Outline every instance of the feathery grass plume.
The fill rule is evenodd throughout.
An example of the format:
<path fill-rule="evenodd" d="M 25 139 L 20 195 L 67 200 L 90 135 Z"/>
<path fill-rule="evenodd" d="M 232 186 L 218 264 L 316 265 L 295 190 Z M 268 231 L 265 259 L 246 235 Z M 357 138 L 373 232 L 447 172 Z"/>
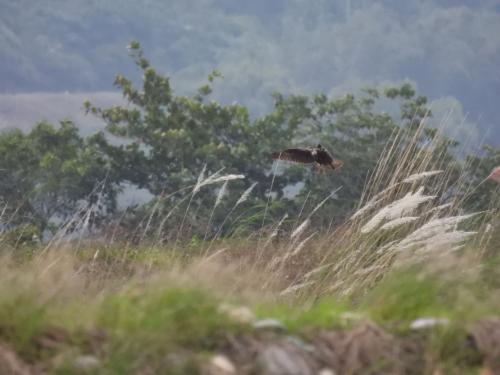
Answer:
<path fill-rule="evenodd" d="M 183 226 L 188 212 L 193 198 L 199 191 L 202 187 L 220 182 L 224 182 L 237 179 L 242 179 L 246 176 L 239 174 L 233 174 L 225 175 L 221 176 L 220 174 L 223 169 L 221 169 L 213 174 L 209 176 L 205 179 L 203 179 L 206 168 L 206 163 L 204 167 L 198 178 L 197 182 L 194 187 L 184 215 L 177 233 L 176 244 L 182 232 Z"/>
<path fill-rule="evenodd" d="M 201 186 L 204 186 L 210 184 L 214 184 L 219 182 L 223 182 L 238 179 L 244 179 L 246 175 L 238 174 L 228 174 L 230 175 L 226 175 L 215 178 L 208 178 L 203 182 L 202 182 Z"/>
<path fill-rule="evenodd" d="M 196 192 L 199 190 L 199 186 L 204 179 L 205 174 L 207 166 L 207 164 L 205 163 L 199 175 L 198 176 L 197 181 L 193 189 L 193 193 L 195 190 Z M 218 173 L 217 171 L 216 173 Z"/>
<path fill-rule="evenodd" d="M 399 244 L 400 240 L 399 238 L 398 240 L 394 240 L 389 242 L 385 244 L 376 251 L 375 254 L 380 255 L 386 255 L 390 253 L 390 252 L 394 253 L 394 249 L 397 244 Z"/>
<path fill-rule="evenodd" d="M 422 244 L 427 240 L 441 234 L 455 229 L 457 225 L 465 220 L 479 214 L 477 213 L 435 219 L 426 223 L 422 226 L 411 233 L 401 241 L 395 247 L 396 250 L 401 251 L 412 247 L 416 244 Z"/>
<path fill-rule="evenodd" d="M 353 220 L 361 216 L 366 212 L 370 210 L 376 206 L 381 200 L 381 199 L 378 200 L 372 199 L 371 200 L 367 202 L 364 206 L 357 210 L 350 218 L 350 220 Z"/>
<path fill-rule="evenodd" d="M 223 197 L 226 195 L 227 191 L 227 187 L 229 180 L 226 180 L 220 189 L 217 195 L 214 207 L 217 207 L 221 202 Z"/>
<path fill-rule="evenodd" d="M 435 251 L 439 251 L 454 250 L 456 246 L 461 244 L 472 236 L 478 233 L 475 231 L 462 231 L 461 230 L 448 232 L 440 233 L 430 238 L 427 238 L 423 243 L 419 244 L 417 250 L 418 254 L 422 254 L 429 253 Z"/>
<path fill-rule="evenodd" d="M 382 230 L 389 230 L 406 224 L 411 223 L 419 219 L 421 217 L 415 216 L 411 216 L 413 217 L 403 217 L 392 220 L 386 223 L 382 226 L 379 228 Z"/>
<path fill-rule="evenodd" d="M 220 182 L 223 182 L 238 179 L 244 179 L 245 177 L 244 175 L 240 174 L 231 174 L 220 176 L 220 171 L 217 172 L 198 183 L 196 185 L 193 190 L 193 194 L 196 194 L 201 188 L 201 187 L 213 184 Z"/>
<path fill-rule="evenodd" d="M 401 266 L 405 264 L 420 262 L 430 258 L 433 260 L 446 256 L 456 251 L 462 249 L 466 245 L 463 243 L 478 233 L 475 231 L 466 231 L 456 230 L 448 232 L 439 233 L 418 243 L 413 243 L 409 246 L 403 249 L 397 247 L 396 250 L 398 252 L 395 264 L 395 266 Z"/>
<path fill-rule="evenodd" d="M 297 238 L 303 233 L 310 223 L 310 219 L 308 218 L 304 221 L 291 233 L 290 237 L 292 240 L 296 238 L 297 236 Z"/>
<path fill-rule="evenodd" d="M 258 183 L 256 182 L 254 182 L 250 187 L 245 190 L 238 200 L 235 205 L 237 206 L 245 202 L 249 197 L 251 193 L 255 187 Z"/>
<path fill-rule="evenodd" d="M 266 217 L 270 202 L 272 198 L 272 193 L 276 176 L 278 167 L 280 162 L 279 158 L 274 164 L 274 168 L 270 187 L 269 192 L 264 210 L 261 227 L 261 234 L 262 233 L 259 239 L 259 243 L 258 246 L 260 245 L 260 241 L 262 240 L 263 231 L 262 230 L 264 228 L 265 222 Z"/>
<path fill-rule="evenodd" d="M 204 240 L 206 240 L 210 226 L 215 210 L 218 206 L 221 203 L 222 199 L 226 193 L 227 187 L 229 180 L 225 181 L 221 188 L 220 188 L 218 193 L 213 207 L 212 208 L 206 227 L 204 238 Z"/>
<path fill-rule="evenodd" d="M 441 174 L 445 171 L 442 170 L 437 170 L 433 171 L 430 171 L 414 174 L 406 178 L 401 182 L 403 183 L 413 183 L 421 180 L 422 179 Z"/>
<path fill-rule="evenodd" d="M 400 184 L 396 183 L 383 190 L 370 199 L 364 206 L 360 208 L 351 216 L 349 220 L 353 220 L 361 216 L 366 212 L 370 210 L 376 206 L 376 205 L 382 201 L 382 197 L 387 193 L 391 191 L 395 188 L 400 186 Z"/>
<path fill-rule="evenodd" d="M 411 213 L 421 204 L 435 199 L 437 196 L 427 196 L 422 194 L 425 187 L 421 187 L 414 193 L 409 193 L 401 199 L 391 203 L 384 207 L 369 220 L 361 229 L 361 233 L 365 234 L 373 231 L 379 227 L 384 221 L 390 221 Z"/>
<path fill-rule="evenodd" d="M 273 231 L 270 236 L 269 240 L 276 237 L 278 233 L 279 229 L 283 223 L 288 217 L 289 216 L 286 212 L 275 227 Z"/>

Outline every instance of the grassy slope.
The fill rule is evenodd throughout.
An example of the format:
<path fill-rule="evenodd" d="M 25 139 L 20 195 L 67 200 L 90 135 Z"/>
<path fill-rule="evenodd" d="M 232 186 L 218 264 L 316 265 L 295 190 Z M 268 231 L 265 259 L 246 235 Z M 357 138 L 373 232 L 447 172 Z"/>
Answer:
<path fill-rule="evenodd" d="M 468 343 L 467 336 L 474 322 L 488 316 L 500 314 L 500 267 L 494 260 L 500 243 L 499 194 L 492 195 L 491 210 L 464 218 L 461 206 L 465 198 L 449 199 L 449 180 L 454 168 L 447 165 L 446 157 L 420 151 L 418 140 L 403 148 L 397 136 L 371 177 L 358 209 L 352 217 L 330 231 L 314 232 L 309 220 L 325 201 L 295 220 L 296 224 L 285 237 L 275 236 L 281 223 L 275 223 L 245 238 L 196 241 L 184 246 L 174 243 L 175 248 L 149 247 L 54 242 L 48 249 L 34 249 L 30 254 L 17 250 L 0 258 L 0 371 L 2 347 L 12 348 L 26 362 L 45 365 L 48 372 L 75 374 L 74 359 L 81 354 L 91 354 L 100 360 L 98 373 L 113 374 L 196 373 L 196 369 L 212 353 L 229 353 L 236 337 L 243 338 L 245 348 L 267 338 L 257 337 L 252 325 L 239 323 L 221 311 L 222 304 L 247 305 L 258 317 L 279 319 L 287 328 L 286 334 L 302 337 L 320 349 L 325 330 L 346 329 L 356 335 L 334 336 L 339 340 L 349 337 L 348 351 L 369 356 L 382 349 L 395 354 L 391 348 L 405 343 L 372 327 L 362 331 L 348 330 L 361 322 L 355 317 L 372 320 L 401 339 L 406 338 L 424 348 L 421 360 L 429 371 L 440 368 L 447 373 L 473 373 L 482 361 Z M 426 316 L 448 318 L 450 323 L 424 334 L 409 331 L 411 320 Z M 497 350 L 496 357 L 500 357 L 500 326 L 484 329 L 480 340 L 484 347 Z M 467 174 L 461 174 L 452 186 L 466 189 Z M 145 227 L 138 228 L 146 239 L 153 209 Z M 357 346 L 361 336 L 371 338 L 364 343 L 365 353 Z M 179 239 L 181 230 L 174 222 L 172 238 Z M 347 373 L 367 373 L 359 370 L 346 371 L 345 363 L 338 364 Z M 427 148 L 440 145 L 438 137 Z M 58 238 L 65 238 L 65 228 Z M 188 358 L 179 364 L 178 357 Z"/>
<path fill-rule="evenodd" d="M 146 367 L 158 371 L 174 368 L 164 360 L 168 353 L 189 352 L 190 361 L 183 361 L 180 373 L 196 373 L 197 366 L 208 354 L 224 351 L 227 334 L 254 335 L 251 327 L 228 318 L 220 309 L 222 303 L 248 305 L 258 317 L 273 317 L 284 323 L 289 333 L 309 339 L 322 329 L 348 327 L 358 323 L 345 312 L 353 312 L 376 322 L 387 330 L 401 336 L 409 335 L 408 325 L 415 318 L 427 316 L 448 317 L 452 324 L 433 331 L 426 339 L 426 346 L 434 361 L 444 368 L 473 370 L 479 363 L 463 344 L 470 323 L 480 318 L 500 312 L 500 300 L 496 286 L 480 275 L 442 274 L 413 269 L 394 272 L 369 293 L 349 298 L 334 298 L 280 297 L 271 290 L 256 292 L 255 283 L 260 276 L 257 270 L 245 273 L 216 262 L 179 262 L 172 257 L 153 251 L 150 260 L 143 250 L 141 259 L 114 259 L 116 252 L 102 249 L 100 255 L 90 250 L 82 250 L 78 256 L 68 255 L 68 248 L 65 253 L 59 251 L 36 255 L 27 260 L 3 259 L 0 277 L 0 338 L 18 353 L 28 363 L 44 363 L 55 373 L 78 373 L 71 364 L 76 355 L 92 353 L 102 361 L 99 373 L 112 374 L 134 373 Z M 95 344 L 88 346 L 96 330 L 104 332 Z M 54 345 L 39 344 L 48 336 L 56 336 Z M 50 330 L 62 329 L 66 332 L 59 338 Z"/>

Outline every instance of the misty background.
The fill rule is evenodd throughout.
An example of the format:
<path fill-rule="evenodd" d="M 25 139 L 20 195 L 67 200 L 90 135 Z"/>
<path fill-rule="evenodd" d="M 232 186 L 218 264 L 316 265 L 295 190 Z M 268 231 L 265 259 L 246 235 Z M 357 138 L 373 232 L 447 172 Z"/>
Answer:
<path fill-rule="evenodd" d="M 140 80 L 140 73 L 127 55 L 126 46 L 131 39 L 140 41 L 147 56 L 158 70 L 170 76 L 179 93 L 193 93 L 211 70 L 218 69 L 225 78 L 216 83 L 215 98 L 224 103 L 238 102 L 249 107 L 253 116 L 261 115 L 272 107 L 272 91 L 300 94 L 322 92 L 335 95 L 373 85 L 381 86 L 409 81 L 414 84 L 419 92 L 429 97 L 436 122 L 446 122 L 449 134 L 472 145 L 480 144 L 486 137 L 489 144 L 500 145 L 500 127 L 496 118 L 500 85 L 500 0 L 443 0 L 409 1 L 385 0 L 251 1 L 216 0 L 91 1 L 0 1 L 0 129 L 16 127 L 27 129 L 42 119 L 56 121 L 66 117 L 74 119 L 87 134 L 101 126 L 95 118 L 83 115 L 82 102 L 87 99 L 104 106 L 120 102 L 121 94 L 111 85 L 117 72 Z"/>

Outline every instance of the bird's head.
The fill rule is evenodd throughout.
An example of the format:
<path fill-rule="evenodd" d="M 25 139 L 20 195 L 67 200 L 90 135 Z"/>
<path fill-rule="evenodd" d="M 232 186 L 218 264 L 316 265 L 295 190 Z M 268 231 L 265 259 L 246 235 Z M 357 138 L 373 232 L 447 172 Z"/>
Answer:
<path fill-rule="evenodd" d="M 323 149 L 322 145 L 320 144 L 318 144 L 317 147 L 319 149 Z"/>

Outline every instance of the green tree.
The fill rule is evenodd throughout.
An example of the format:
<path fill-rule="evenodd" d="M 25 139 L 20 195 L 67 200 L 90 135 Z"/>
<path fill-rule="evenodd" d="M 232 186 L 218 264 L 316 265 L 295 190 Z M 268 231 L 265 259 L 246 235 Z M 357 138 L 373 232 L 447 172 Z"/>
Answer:
<path fill-rule="evenodd" d="M 311 96 L 273 94 L 274 108 L 271 113 L 252 121 L 246 108 L 238 104 L 222 105 L 210 99 L 213 81 L 221 75 L 216 71 L 208 76 L 208 83 L 200 87 L 194 96 L 175 96 L 168 77 L 158 73 L 144 56 L 139 43 L 133 41 L 129 47 L 132 57 L 142 73 L 142 85 L 138 89 L 131 80 L 119 74 L 114 82 L 130 105 L 99 108 L 88 102 L 84 104 L 87 110 L 106 122 L 108 133 L 122 141 L 111 145 L 101 133 L 99 143 L 102 150 L 109 155 L 115 169 L 122 180 L 147 189 L 155 195 L 173 192 L 195 183 L 199 173 L 206 164 L 208 174 L 223 168 L 229 173 L 243 173 L 249 183 L 259 182 L 255 192 L 262 216 L 265 211 L 270 219 L 282 214 L 284 205 L 291 215 L 299 211 L 307 196 L 310 204 L 315 204 L 340 186 L 344 187 L 330 203 L 323 220 L 328 221 L 333 217 L 340 218 L 353 208 L 360 196 L 369 173 L 373 171 L 381 152 L 398 127 L 405 129 L 408 142 L 414 136 L 422 119 L 430 115 L 426 97 L 418 96 L 410 84 L 389 88 L 382 93 L 372 88 L 366 89 L 360 97 L 349 94 L 341 98 L 330 98 L 323 94 Z M 273 164 L 269 157 L 270 152 L 289 147 L 315 145 L 319 143 L 334 151 L 336 156 L 346 162 L 342 172 L 321 176 L 302 166 L 293 166 L 274 175 Z M 400 117 L 396 118 L 379 110 L 381 100 L 398 102 L 400 106 Z M 285 204 L 269 206 L 270 210 L 265 209 L 271 183 L 273 196 L 282 200 Z M 444 141 L 435 154 L 441 158 L 454 146 L 452 142 Z M 433 129 L 425 129 L 419 137 L 418 145 L 424 145 L 434 134 Z M 199 202 L 201 215 L 206 217 L 207 205 L 202 202 L 207 195 L 202 195 Z M 212 194 L 214 190 L 207 189 L 204 194 Z M 259 213 L 251 216 L 258 219 Z"/>
<path fill-rule="evenodd" d="M 84 139 L 79 135 L 77 126 L 70 121 L 61 121 L 59 128 L 44 122 L 37 124 L 28 134 L 18 130 L 7 131 L 0 134 L 0 200 L 3 210 L 3 222 L 10 226 L 14 226 L 26 223 L 35 224 L 42 232 L 51 223 L 64 221 L 81 209 L 94 205 L 95 220 L 99 213 L 112 212 L 116 207 L 116 195 L 119 189 L 114 179 L 114 172 L 110 170 L 107 156 L 102 153 L 93 138 Z"/>

